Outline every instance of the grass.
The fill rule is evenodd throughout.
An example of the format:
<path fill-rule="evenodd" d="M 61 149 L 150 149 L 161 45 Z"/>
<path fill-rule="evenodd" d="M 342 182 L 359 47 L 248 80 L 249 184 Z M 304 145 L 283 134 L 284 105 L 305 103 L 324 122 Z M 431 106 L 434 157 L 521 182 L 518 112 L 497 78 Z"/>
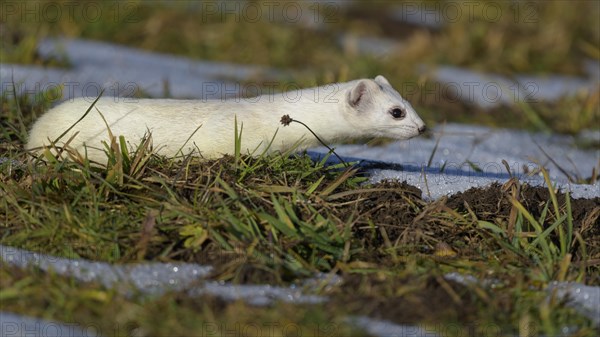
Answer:
<path fill-rule="evenodd" d="M 115 336 L 129 336 L 134 335 L 165 336 L 176 335 L 180 336 L 199 335 L 249 334 L 282 336 L 299 331 L 304 335 L 318 335 L 334 333 L 341 336 L 359 336 L 360 332 L 353 329 L 348 324 L 328 313 L 327 308 L 302 306 L 280 303 L 272 307 L 255 307 L 241 302 L 227 303 L 217 298 L 204 296 L 201 301 L 190 297 L 184 293 L 170 293 L 152 298 L 146 298 L 138 296 L 124 296 L 113 290 L 103 288 L 97 284 L 73 282 L 52 274 L 33 270 L 21 270 L 3 265 L 0 269 L 0 298 L 3 304 L 3 310 L 10 309 L 14 312 L 27 312 L 32 316 L 58 320 L 67 324 L 69 328 L 79 327 L 87 333 Z M 56 331 L 59 327 L 40 325 L 40 331 Z"/>
<path fill-rule="evenodd" d="M 570 248 L 576 238 L 573 234 L 573 216 L 571 208 L 569 193 L 565 195 L 564 211 L 561 211 L 553 185 L 546 170 L 541 168 L 547 184 L 550 200 L 545 205 L 537 220 L 523 205 L 516 196 L 519 186 L 511 186 L 512 196 L 508 199 L 514 208 L 513 214 L 517 214 L 511 218 L 505 229 L 489 222 L 480 221 L 479 226 L 486 228 L 499 235 L 498 242 L 508 239 L 510 245 L 505 241 L 505 247 L 522 256 L 527 256 L 537 264 L 541 273 L 539 281 L 548 282 L 553 280 L 564 281 L 571 261 L 572 256 Z M 579 282 L 583 281 L 586 272 L 581 272 L 576 279 Z M 580 242 L 581 254 L 585 256 L 585 242 Z M 549 239 L 550 235 L 554 235 L 555 241 Z M 554 218 L 548 221 L 547 217 Z M 544 226 L 547 222 L 550 226 Z M 549 214 L 550 205 L 552 207 Z"/>
<path fill-rule="evenodd" d="M 97 284 L 79 283 L 64 277 L 2 265 L 2 310 L 63 321 L 98 325 L 104 330 L 124 326 L 151 335 L 176 331 L 182 335 L 198 334 L 209 324 L 235 322 L 261 324 L 274 321 L 295 324 L 308 331 L 335 324 L 337 335 L 346 335 L 350 328 L 342 318 L 348 315 L 371 315 L 399 323 L 422 324 L 439 329 L 455 324 L 464 329 L 493 326 L 506 333 L 522 331 L 523 325 L 536 327 L 540 333 L 556 334 L 565 326 L 577 325 L 580 336 L 593 335 L 594 327 L 557 298 L 548 301 L 543 289 L 551 280 L 577 281 L 600 286 L 600 238 L 596 224 L 600 215 L 598 200 L 583 201 L 556 194 L 553 189 L 533 188 L 510 179 L 506 184 L 431 202 L 424 201 L 416 188 L 395 181 L 364 186 L 365 179 L 357 169 L 345 165 L 329 166 L 302 155 L 273 155 L 254 158 L 239 154 L 207 162 L 194 157 L 164 158 L 152 154 L 150 136 L 131 152 L 124 147 L 125 139 L 113 136 L 105 146 L 108 160 L 105 166 L 94 165 L 68 147 L 42 153 L 43 162 L 23 151 L 24 131 L 38 107 L 22 100 L 5 100 L 9 112 L 2 121 L 8 141 L 0 155 L 20 161 L 25 165 L 2 164 L 0 173 L 0 243 L 59 256 L 120 263 L 147 261 L 181 261 L 211 264 L 216 267 L 209 279 L 245 283 L 291 284 L 319 272 L 340 274 L 345 283 L 323 292 L 331 298 L 326 310 L 301 305 L 297 314 L 289 315 L 291 306 L 282 303 L 266 308 L 254 308 L 242 303 L 229 303 L 216 299 L 197 300 L 182 293 L 172 293 L 153 298 L 125 297 Z M 494 286 L 458 284 L 442 277 L 452 271 L 494 280 Z M 236 132 L 237 143 L 243 140 L 243 127 Z M 175 327 L 175 317 L 182 317 L 184 323 Z M 445 308 L 436 308 L 440 302 L 451 303 Z M 483 322 L 480 327 L 472 327 L 473 322 Z M 60 161 L 55 152 L 62 149 Z"/>
<path fill-rule="evenodd" d="M 260 308 L 210 297 L 194 298 L 175 292 L 155 297 L 125 296 L 98 284 L 78 282 L 55 274 L 0 264 L 0 310 L 95 327 L 109 335 L 174 335 L 223 334 L 224 329 L 278 323 L 272 335 L 291 334 L 285 327 L 299 326 L 304 335 L 362 335 L 343 321 L 345 316 L 366 315 L 405 324 L 423 324 L 438 332 L 469 331 L 478 336 L 495 329 L 503 334 L 559 335 L 564 327 L 577 327 L 576 336 L 596 336 L 596 328 L 562 301 L 546 295 L 545 287 L 554 280 L 600 285 L 599 200 L 576 200 L 549 188 L 535 188 L 514 180 L 484 189 L 475 189 L 436 201 L 423 201 L 420 191 L 404 183 L 390 181 L 367 186 L 362 172 L 346 165 L 326 166 L 326 161 L 316 162 L 301 154 L 248 157 L 236 151 L 235 155 L 206 162 L 194 157 L 163 158 L 152 153 L 151 134 L 132 152 L 125 145 L 127 140 L 115 134 L 105 145 L 107 165 L 96 165 L 68 148 L 44 152 L 40 161 L 23 150 L 29 125 L 51 106 L 50 93 L 19 97 L 4 91 L 0 105 L 0 155 L 24 164 L 0 163 L 0 243 L 59 256 L 117 263 L 152 261 L 183 261 L 215 265 L 210 279 L 246 284 L 288 285 L 320 272 L 340 274 L 343 284 L 319 292 L 330 297 L 324 306 L 278 304 Z M 2 61 L 69 67 L 68 59 L 43 60 L 34 50 L 38 39 L 58 34 L 112 41 L 142 48 L 213 60 L 265 65 L 296 70 L 298 83 L 305 85 L 383 74 L 395 84 L 428 82 L 414 71 L 419 63 L 443 63 L 508 74 L 518 72 L 578 74 L 582 59 L 597 58 L 598 34 L 593 15 L 580 15 L 594 10 L 592 2 L 539 2 L 538 24 L 511 24 L 510 17 L 494 23 L 476 17 L 476 22 L 457 21 L 441 32 L 409 27 L 406 53 L 383 59 L 357 54 L 336 44 L 336 33 L 344 31 L 390 37 L 397 33 L 388 20 L 375 20 L 392 2 L 365 7 L 358 3 L 324 32 L 274 21 L 254 23 L 212 19 L 200 22 L 193 11 L 145 2 L 128 7 L 118 21 L 106 15 L 91 23 L 82 17 L 25 25 L 12 15 L 2 21 L 0 57 Z M 495 111 L 482 111 L 429 97 L 419 89 L 409 99 L 428 121 L 466 121 L 498 126 L 523 126 L 573 134 L 598 122 L 598 92 L 583 93 L 552 104 L 538 102 Z M 443 277 L 450 272 L 469 274 L 493 284 L 459 284 Z M 235 134 L 238 145 L 246 132 L 240 124 Z"/>

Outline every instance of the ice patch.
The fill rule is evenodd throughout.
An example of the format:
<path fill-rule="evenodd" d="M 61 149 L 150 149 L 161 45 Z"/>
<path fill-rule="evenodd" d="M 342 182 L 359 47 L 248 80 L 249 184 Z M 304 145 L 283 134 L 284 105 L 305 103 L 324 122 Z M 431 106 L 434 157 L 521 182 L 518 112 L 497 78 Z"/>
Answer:
<path fill-rule="evenodd" d="M 572 177 L 588 178 L 596 167 L 596 173 L 600 168 L 600 150 L 583 150 L 576 147 L 576 137 L 561 135 L 552 135 L 505 129 L 495 129 L 479 126 L 455 124 L 433 127 L 433 134 L 440 139 L 436 149 L 437 138 L 418 137 L 407 141 L 393 142 L 384 146 L 372 147 L 364 145 L 338 145 L 334 150 L 348 161 L 359 160 L 363 166 L 371 172 L 370 182 L 374 183 L 387 179 L 395 179 L 406 182 L 421 189 L 425 198 L 434 199 L 464 191 L 473 187 L 483 187 L 495 182 L 503 183 L 512 177 L 518 177 L 522 181 L 534 186 L 545 186 L 545 181 L 540 173 L 533 175 L 528 174 L 541 165 L 547 168 L 552 182 L 562 191 L 569 190 L 573 198 L 589 198 L 600 197 L 600 181 L 593 185 L 571 183 L 565 173 Z M 316 159 L 324 155 L 326 148 L 316 148 L 310 154 Z M 504 165 L 503 160 L 508 164 L 509 173 Z M 329 160 L 336 161 L 332 155 Z M 559 163 L 560 167 L 556 166 L 554 162 Z M 598 131 L 587 131 L 593 133 Z"/>
<path fill-rule="evenodd" d="M 423 336 L 432 337 L 437 337 L 442 336 L 435 332 L 435 330 L 417 326 L 405 325 L 400 325 L 384 320 L 379 320 L 361 316 L 357 317 L 350 317 L 346 319 L 346 321 L 363 329 L 371 335 L 382 337 L 419 337 Z"/>
<path fill-rule="evenodd" d="M 600 326 L 600 287 L 594 286 L 589 286 L 575 282 L 564 282 L 552 281 L 546 289 L 550 297 L 553 293 L 560 299 L 567 299 L 567 305 L 575 309 L 582 315 L 591 320 L 595 326 Z M 471 275 L 454 272 L 445 275 L 444 278 L 467 286 L 475 284 L 480 284 L 486 287 L 493 287 L 496 282 L 495 280 L 480 280 Z"/>
<path fill-rule="evenodd" d="M 338 37 L 338 43 L 345 51 L 356 54 L 367 55 L 377 57 L 381 57 L 386 55 L 390 55 L 401 50 L 404 46 L 402 44 L 395 40 L 387 38 L 362 36 L 351 34 L 343 34 Z"/>
<path fill-rule="evenodd" d="M 459 100 L 486 109 L 497 107 L 501 105 L 514 105 L 520 103 L 534 103 L 544 101 L 553 102 L 564 96 L 571 96 L 583 91 L 587 92 L 599 89 L 599 79 L 593 76 L 589 79 L 560 75 L 537 76 L 533 75 L 517 75 L 512 79 L 496 74 L 489 74 L 451 66 L 440 66 L 429 72 L 432 79 L 440 83 L 443 87 L 437 92 L 448 93 L 451 99 Z M 591 73 L 595 71 L 590 67 L 583 66 Z"/>
<path fill-rule="evenodd" d="M 198 296 L 205 294 L 221 297 L 227 300 L 246 300 L 249 304 L 260 305 L 266 305 L 276 301 L 295 303 L 319 303 L 326 300 L 325 296 L 305 295 L 304 292 L 324 287 L 332 286 L 340 283 L 339 276 L 317 275 L 316 278 L 307 280 L 304 285 L 293 285 L 289 287 L 283 287 L 267 285 L 234 285 L 229 283 L 208 281 L 199 283 L 211 273 L 213 267 L 187 263 L 171 263 L 149 262 L 130 264 L 114 264 L 90 261 L 83 259 L 68 259 L 29 251 L 8 246 L 0 245 L 0 258 L 4 263 L 24 269 L 32 267 L 39 268 L 44 271 L 52 271 L 61 276 L 72 277 L 79 281 L 86 282 L 97 282 L 107 288 L 115 288 L 126 295 L 135 292 L 147 295 L 160 295 L 168 291 L 187 291 L 190 296 Z"/>
<path fill-rule="evenodd" d="M 560 298 L 567 299 L 567 304 L 577 310 L 581 314 L 593 321 L 596 326 L 600 326 L 600 287 L 589 286 L 574 282 L 557 282 L 555 281 L 550 284 L 547 290 L 550 292 L 556 292 L 556 295 Z"/>
<path fill-rule="evenodd" d="M 50 89 L 59 89 L 58 97 L 46 97 L 53 101 L 57 102 L 77 97 L 96 97 L 104 87 L 104 96 L 131 97 L 140 93 L 154 97 L 195 98 L 200 99 L 218 99 L 235 97 L 246 94 L 238 81 L 247 81 L 254 78 L 273 78 L 277 73 L 273 70 L 257 66 L 244 66 L 230 63 L 193 60 L 188 58 L 150 52 L 108 43 L 77 39 L 46 39 L 39 42 L 38 51 L 42 57 L 48 58 L 63 55 L 73 65 L 73 69 L 51 68 L 35 66 L 26 66 L 4 63 L 0 64 L 0 77 L 2 90 L 11 93 L 14 82 L 17 94 L 40 92 Z"/>
<path fill-rule="evenodd" d="M 39 268 L 44 271 L 53 271 L 59 275 L 72 277 L 83 282 L 97 282 L 107 288 L 117 288 L 126 293 L 132 290 L 147 294 L 159 295 L 167 291 L 176 291 L 186 289 L 196 282 L 208 276 L 213 267 L 186 263 L 169 263 L 151 262 L 135 264 L 114 264 L 90 261 L 82 259 L 71 259 L 42 254 L 7 246 L 0 245 L 0 258 L 4 263 L 24 269 L 31 267 Z"/>

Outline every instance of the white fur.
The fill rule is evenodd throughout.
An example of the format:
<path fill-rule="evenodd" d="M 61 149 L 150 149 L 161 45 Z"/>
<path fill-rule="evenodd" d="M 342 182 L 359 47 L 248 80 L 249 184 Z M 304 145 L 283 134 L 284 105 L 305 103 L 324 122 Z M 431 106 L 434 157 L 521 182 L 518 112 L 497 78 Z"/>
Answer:
<path fill-rule="evenodd" d="M 280 124 L 281 116 L 287 115 L 306 124 L 325 142 L 334 142 L 349 138 L 382 136 L 398 139 L 407 139 L 417 135 L 424 130 L 424 124 L 409 103 L 400 96 L 383 76 L 377 76 L 375 80 L 365 79 L 290 92 L 259 96 L 249 99 L 221 100 L 187 100 L 153 99 L 128 100 L 101 97 L 87 116 L 55 145 L 60 146 L 74 134 L 79 132 L 69 145 L 83 154 L 86 146 L 88 158 L 99 163 L 107 162 L 102 141 L 108 141 L 108 131 L 100 112 L 116 138 L 122 134 L 132 147 L 150 130 L 155 151 L 166 156 L 176 156 L 181 148 L 184 155 L 198 148 L 204 158 L 213 158 L 234 153 L 234 121 L 237 116 L 238 130 L 243 124 L 242 143 L 242 153 L 260 154 L 278 131 L 269 152 L 287 149 L 302 138 L 301 149 L 320 144 L 303 125 L 295 123 L 285 126 Z M 31 129 L 29 142 L 25 148 L 38 151 L 56 139 L 80 118 L 90 106 L 93 99 L 78 98 L 62 104 L 52 109 L 38 119 Z M 394 107 L 406 110 L 406 118 L 394 119 L 389 111 Z M 188 138 L 200 127 L 187 143 Z"/>

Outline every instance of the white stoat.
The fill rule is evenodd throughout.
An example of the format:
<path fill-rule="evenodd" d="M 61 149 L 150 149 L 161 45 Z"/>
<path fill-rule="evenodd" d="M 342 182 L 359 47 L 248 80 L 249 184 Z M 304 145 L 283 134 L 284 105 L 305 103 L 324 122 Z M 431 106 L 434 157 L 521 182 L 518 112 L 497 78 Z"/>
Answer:
<path fill-rule="evenodd" d="M 90 160 L 100 163 L 107 162 L 102 142 L 109 139 L 107 125 L 114 136 L 123 135 L 132 148 L 150 131 L 153 142 L 153 147 L 158 154 L 169 156 L 183 155 L 199 149 L 201 157 L 212 158 L 235 153 L 234 131 L 236 118 L 239 130 L 243 125 L 241 139 L 242 153 L 261 154 L 270 144 L 269 152 L 286 150 L 302 139 L 300 149 L 318 145 L 317 139 L 302 125 L 295 123 L 285 126 L 280 124 L 281 116 L 287 115 L 306 124 L 324 141 L 331 142 L 360 137 L 387 137 L 397 139 L 407 139 L 418 135 L 425 130 L 425 124 L 412 107 L 389 83 L 382 75 L 373 79 L 364 79 L 289 92 L 259 96 L 249 99 L 209 100 L 142 99 L 127 101 L 111 98 L 100 98 L 85 118 L 78 123 L 56 143 L 57 147 L 63 145 L 74 133 L 79 132 L 68 145 L 83 154 L 85 149 Z M 26 148 L 38 151 L 55 140 L 87 111 L 93 99 L 78 98 L 55 107 L 39 118 L 33 125 Z"/>

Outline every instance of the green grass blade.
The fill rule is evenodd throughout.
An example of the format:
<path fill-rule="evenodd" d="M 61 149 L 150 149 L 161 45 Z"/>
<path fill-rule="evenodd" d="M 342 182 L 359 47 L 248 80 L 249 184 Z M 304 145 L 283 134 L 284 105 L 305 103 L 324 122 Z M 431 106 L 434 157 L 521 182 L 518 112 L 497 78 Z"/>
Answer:
<path fill-rule="evenodd" d="M 262 220 L 267 222 L 272 228 L 272 232 L 275 237 L 276 242 L 277 240 L 277 231 L 291 238 L 296 237 L 296 232 L 292 229 L 283 221 L 267 213 L 258 213 L 258 217 Z"/>
<path fill-rule="evenodd" d="M 53 144 L 55 144 L 71 130 L 80 122 L 85 118 L 95 105 L 100 98 L 102 97 L 104 90 L 105 89 L 102 89 L 97 97 L 88 108 L 84 114 L 73 124 L 66 130 L 53 141 Z"/>
<path fill-rule="evenodd" d="M 510 201 L 518 210 L 528 221 L 534 228 L 537 234 L 539 235 L 543 232 L 543 228 L 535 219 L 525 208 L 517 199 L 511 198 Z M 548 243 L 544 239 L 541 242 L 541 247 L 546 257 L 549 258 L 552 256 Z"/>
<path fill-rule="evenodd" d="M 497 234 L 501 234 L 504 237 L 506 237 L 506 231 L 501 228 L 495 224 L 492 223 L 487 221 L 479 220 L 478 223 L 479 228 L 486 229 L 487 229 Z"/>
<path fill-rule="evenodd" d="M 539 242 L 544 241 L 546 241 L 547 238 L 552 231 L 553 231 L 560 225 L 564 222 L 567 217 L 567 215 L 565 214 L 554 222 L 552 225 L 547 228 L 533 240 L 530 244 L 531 248 L 537 246 Z"/>
<path fill-rule="evenodd" d="M 324 180 L 325 176 L 321 176 L 317 181 L 312 184 L 311 185 L 307 190 L 305 194 L 308 196 L 310 196 L 319 186 L 322 182 Z"/>
<path fill-rule="evenodd" d="M 276 221 L 275 224 L 278 228 L 281 231 L 285 234 L 291 237 L 297 236 L 297 229 L 295 228 L 292 220 L 276 196 L 272 193 L 271 199 L 273 203 L 274 208 L 280 221 Z"/>
<path fill-rule="evenodd" d="M 570 195 L 569 191 L 567 191 L 565 195 L 566 211 L 567 221 L 567 225 L 566 246 L 560 251 L 563 255 L 567 253 L 568 253 L 573 241 L 573 218 L 571 206 Z"/>

